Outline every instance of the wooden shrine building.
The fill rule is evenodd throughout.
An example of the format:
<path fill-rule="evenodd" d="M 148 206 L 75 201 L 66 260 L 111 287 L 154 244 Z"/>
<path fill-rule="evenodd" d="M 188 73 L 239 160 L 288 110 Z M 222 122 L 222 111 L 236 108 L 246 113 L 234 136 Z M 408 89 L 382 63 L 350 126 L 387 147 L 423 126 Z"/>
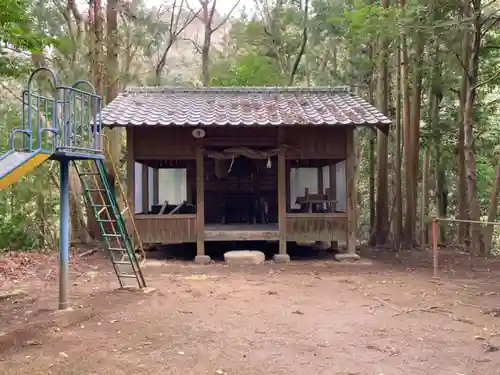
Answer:
<path fill-rule="evenodd" d="M 135 213 L 135 222 L 142 240 L 145 244 L 197 243 L 196 261 L 202 263 L 211 260 L 205 254 L 204 243 L 210 241 L 266 240 L 279 242 L 279 254 L 275 255 L 275 261 L 288 261 L 286 241 L 305 242 L 322 241 L 347 242 L 347 253 L 355 255 L 356 233 L 356 188 L 355 184 L 356 162 L 353 130 L 358 126 L 368 126 L 387 131 L 391 121 L 363 99 L 343 88 L 138 88 L 126 90 L 101 111 L 102 125 L 125 127 L 127 132 L 127 187 L 130 203 Z"/>

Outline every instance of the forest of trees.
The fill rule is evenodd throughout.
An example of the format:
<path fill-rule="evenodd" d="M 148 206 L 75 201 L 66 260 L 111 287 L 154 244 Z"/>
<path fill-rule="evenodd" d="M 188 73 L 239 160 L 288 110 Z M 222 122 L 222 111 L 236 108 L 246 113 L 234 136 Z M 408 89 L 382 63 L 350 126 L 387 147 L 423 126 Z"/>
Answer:
<path fill-rule="evenodd" d="M 237 0 L 229 14 L 219 14 L 216 0 L 170 0 L 152 7 L 146 0 L 89 0 L 88 5 L 71 0 L 0 0 L 0 117 L 0 147 L 6 151 L 9 132 L 20 124 L 20 93 L 30 71 L 41 66 L 53 67 L 62 82 L 90 79 L 106 104 L 127 86 L 172 84 L 181 85 L 248 86 L 283 85 L 318 86 L 348 85 L 394 120 L 389 136 L 367 129 L 357 130 L 359 236 L 373 245 L 400 248 L 426 247 L 430 241 L 430 223 L 434 216 L 476 221 L 498 221 L 497 203 L 500 186 L 500 14 L 500 1 L 490 0 L 255 0 L 247 11 Z M 39 168 L 22 183 L 0 193 L 0 248 L 54 248 L 57 240 L 58 170 L 49 164 Z M 441 226 L 440 243 L 464 247 L 477 256 L 497 247 L 498 227 L 462 223 Z M 88 242 L 95 234 L 79 196 L 77 179 L 73 179 L 71 203 L 73 242 Z M 124 169 L 124 134 L 120 129 L 107 131 L 111 144 L 109 157 Z"/>

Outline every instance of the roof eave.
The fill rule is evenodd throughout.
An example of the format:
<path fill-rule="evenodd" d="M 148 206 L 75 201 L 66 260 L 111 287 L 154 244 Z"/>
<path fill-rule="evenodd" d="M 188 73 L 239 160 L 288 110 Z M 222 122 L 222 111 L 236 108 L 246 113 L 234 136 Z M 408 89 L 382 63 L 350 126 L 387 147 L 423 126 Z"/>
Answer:
<path fill-rule="evenodd" d="M 146 123 L 138 124 L 127 123 L 129 124 L 116 123 L 102 122 L 102 126 L 108 128 L 121 127 L 125 128 L 132 127 L 200 127 L 274 127 L 295 127 L 306 126 L 310 128 L 321 126 L 344 127 L 370 127 L 382 131 L 386 136 L 389 132 L 390 126 L 393 122 L 387 122 L 370 123 L 356 124 L 349 123 L 345 124 L 339 123 L 331 124 L 327 123 L 321 124 L 303 124 L 299 123 L 295 124 L 257 124 L 251 125 L 243 124 L 239 125 L 227 124 L 153 124 Z"/>
<path fill-rule="evenodd" d="M 379 130 L 385 135 L 387 136 L 389 134 L 390 128 L 392 124 L 392 121 L 387 121 L 389 122 L 383 122 L 372 124 L 368 124 L 364 126 L 366 126 L 371 127 L 374 131 Z"/>

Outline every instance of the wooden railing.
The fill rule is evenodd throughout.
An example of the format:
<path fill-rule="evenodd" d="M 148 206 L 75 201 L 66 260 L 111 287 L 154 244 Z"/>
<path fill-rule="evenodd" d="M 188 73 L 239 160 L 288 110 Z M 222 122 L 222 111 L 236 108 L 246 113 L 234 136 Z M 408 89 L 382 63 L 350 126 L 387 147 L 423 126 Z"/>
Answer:
<path fill-rule="evenodd" d="M 286 213 L 286 235 L 287 241 L 305 242 L 314 241 L 346 241 L 347 235 L 347 213 Z M 157 243 L 166 244 L 189 242 L 196 242 L 196 214 L 158 215 L 136 214 L 135 220 L 138 231 L 143 242 L 147 244 L 153 244 Z M 211 238 L 207 240 L 215 240 Z"/>
<path fill-rule="evenodd" d="M 347 237 L 347 213 L 286 213 L 286 235 L 287 241 L 307 242 L 312 241 L 345 241 Z"/>
<path fill-rule="evenodd" d="M 190 242 L 196 242 L 196 214 L 164 215 L 157 215 L 137 214 L 135 217 L 135 221 L 138 231 L 143 242 L 149 244 L 161 243 L 162 244 Z"/>

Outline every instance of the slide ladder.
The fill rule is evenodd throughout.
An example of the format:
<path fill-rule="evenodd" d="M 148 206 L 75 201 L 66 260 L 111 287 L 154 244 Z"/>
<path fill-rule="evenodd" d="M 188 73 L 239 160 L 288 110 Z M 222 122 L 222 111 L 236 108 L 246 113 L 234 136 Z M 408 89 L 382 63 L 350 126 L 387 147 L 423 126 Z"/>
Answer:
<path fill-rule="evenodd" d="M 99 227 L 102 239 L 108 250 L 109 256 L 121 287 L 132 287 L 131 282 L 141 288 L 147 287 L 142 273 L 138 259 L 135 253 L 133 242 L 128 233 L 125 222 L 117 202 L 114 191 L 112 191 L 107 175 L 104 161 L 99 159 L 93 159 L 82 162 L 87 164 L 87 168 L 82 168 L 81 161 L 74 161 L 73 163 L 81 182 L 87 202 L 90 207 Z"/>

